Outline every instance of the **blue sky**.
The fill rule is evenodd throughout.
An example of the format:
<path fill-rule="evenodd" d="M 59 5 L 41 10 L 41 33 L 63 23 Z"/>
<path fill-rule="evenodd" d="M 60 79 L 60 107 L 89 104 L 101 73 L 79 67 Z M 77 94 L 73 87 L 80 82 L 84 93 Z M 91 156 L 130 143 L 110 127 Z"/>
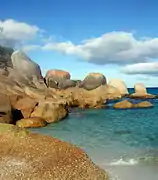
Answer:
<path fill-rule="evenodd" d="M 0 24 L 4 30 L 1 38 L 0 39 L 0 43 L 14 46 L 22 49 L 36 62 L 41 66 L 43 74 L 49 69 L 60 69 L 69 71 L 71 74 L 73 79 L 82 79 L 90 72 L 100 72 L 104 74 L 109 81 L 112 78 L 120 78 L 124 80 L 129 88 L 138 82 L 142 82 L 147 86 L 158 86 L 157 76 L 158 72 L 158 64 L 157 60 L 158 56 L 158 28 L 157 24 L 158 20 L 158 0 L 44 0 L 36 1 L 38 0 L 11 0 L 1 1 Z"/>

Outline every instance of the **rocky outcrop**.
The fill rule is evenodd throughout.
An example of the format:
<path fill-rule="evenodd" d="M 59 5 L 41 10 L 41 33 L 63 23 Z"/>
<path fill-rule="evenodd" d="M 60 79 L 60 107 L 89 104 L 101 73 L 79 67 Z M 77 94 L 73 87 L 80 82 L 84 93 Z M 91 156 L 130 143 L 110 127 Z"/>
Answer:
<path fill-rule="evenodd" d="M 76 106 L 80 108 L 101 108 L 105 106 L 105 104 L 107 97 L 106 90 L 106 86 L 103 85 L 93 90 L 87 90 L 83 88 L 76 87 L 67 89 L 68 90 L 59 91 L 57 92 L 58 94 L 59 95 L 65 99 L 66 99 L 67 96 L 69 101 L 70 100 L 69 104 L 73 106 Z"/>
<path fill-rule="evenodd" d="M 155 95 L 149 94 L 148 95 L 147 90 L 145 86 L 141 83 L 136 83 L 138 84 L 135 84 L 134 88 L 135 92 L 136 93 L 134 93 L 129 96 L 130 98 L 139 99 L 148 99 L 155 98 Z"/>
<path fill-rule="evenodd" d="M 127 109 L 134 108 L 134 104 L 126 100 L 122 100 L 124 101 L 118 102 L 116 104 L 115 103 L 113 107 L 116 109 Z"/>
<path fill-rule="evenodd" d="M 30 133 L 22 128 L 17 127 L 12 125 L 0 125 L 0 160 L 0 179 L 9 180 L 18 180 L 22 179 L 39 180 L 51 180 L 55 179 L 70 180 L 108 180 L 108 176 L 106 172 L 101 169 L 92 162 L 85 153 L 84 151 L 74 146 L 67 143 L 51 137 L 34 133 Z"/>
<path fill-rule="evenodd" d="M 87 90 L 93 90 L 97 88 L 102 85 L 105 85 L 106 83 L 106 79 L 104 75 L 99 73 L 91 73 L 87 75 L 84 80 L 80 83 L 79 87 L 81 87 Z"/>
<path fill-rule="evenodd" d="M 109 85 L 114 87 L 118 89 L 122 95 L 127 95 L 128 94 L 128 90 L 125 83 L 120 79 L 111 79 L 108 84 Z"/>
<path fill-rule="evenodd" d="M 16 124 L 18 127 L 27 128 L 32 128 L 43 127 L 47 125 L 47 122 L 42 118 L 36 117 L 32 117 L 30 118 L 25 118 L 20 120 L 16 122 Z"/>
<path fill-rule="evenodd" d="M 40 117 L 44 119 L 47 123 L 51 123 L 56 122 L 65 118 L 68 114 L 68 112 L 66 108 L 63 104 L 54 103 L 51 101 L 40 101 L 38 105 L 34 110 L 31 115 L 31 117 Z"/>

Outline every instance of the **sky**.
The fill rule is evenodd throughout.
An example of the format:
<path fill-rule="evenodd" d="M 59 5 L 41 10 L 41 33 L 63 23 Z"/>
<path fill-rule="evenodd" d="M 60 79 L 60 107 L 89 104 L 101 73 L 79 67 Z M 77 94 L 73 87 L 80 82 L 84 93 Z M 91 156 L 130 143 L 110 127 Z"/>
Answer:
<path fill-rule="evenodd" d="M 158 87 L 158 32 L 158 0 L 39 0 L 2 0 L 0 8 L 0 45 L 13 47 L 22 50 L 34 61 L 40 65 L 43 75 L 50 69 L 60 69 L 70 72 L 72 79 L 82 79 L 91 72 L 99 72 L 105 75 L 108 81 L 113 78 L 119 78 L 123 80 L 128 87 L 133 87 L 135 83 L 143 83 L 149 87 Z"/>

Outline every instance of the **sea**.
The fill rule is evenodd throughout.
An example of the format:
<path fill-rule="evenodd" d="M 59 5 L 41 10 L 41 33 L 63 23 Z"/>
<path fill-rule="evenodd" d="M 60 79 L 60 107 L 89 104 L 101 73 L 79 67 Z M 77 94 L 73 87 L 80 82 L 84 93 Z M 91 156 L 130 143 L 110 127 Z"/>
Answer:
<path fill-rule="evenodd" d="M 102 168 L 103 168 L 108 172 L 110 176 L 110 180 L 158 180 L 158 99 L 152 99 L 149 101 L 154 104 L 154 108 L 139 109 L 117 110 L 113 108 L 114 101 L 109 102 L 106 108 L 100 109 L 72 109 L 70 114 L 68 118 L 58 123 L 52 124 L 42 128 L 30 129 L 33 131 L 52 136 L 76 145 L 81 148 L 85 150 L 85 151 L 93 161 L 95 163 Z M 158 88 L 148 88 L 148 93 L 154 94 L 158 94 Z M 128 92 L 132 93 L 134 91 L 131 87 Z M 132 100 L 136 103 L 141 100 Z"/>

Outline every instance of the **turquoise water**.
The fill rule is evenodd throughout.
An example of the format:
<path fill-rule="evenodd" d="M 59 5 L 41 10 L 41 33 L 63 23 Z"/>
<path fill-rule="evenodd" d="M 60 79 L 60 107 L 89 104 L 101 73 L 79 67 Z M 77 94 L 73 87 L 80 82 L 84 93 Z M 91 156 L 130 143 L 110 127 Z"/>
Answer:
<path fill-rule="evenodd" d="M 51 124 L 46 127 L 32 130 L 35 131 L 53 136 L 65 141 L 75 144 L 86 151 L 93 161 L 108 171 L 112 179 L 129 180 L 158 180 L 158 100 L 151 100 L 152 103 L 154 103 L 154 108 L 144 109 L 118 110 L 114 110 L 112 107 L 113 103 L 109 104 L 109 108 L 103 109 L 93 109 L 85 110 L 73 109 L 68 118 L 65 120 L 55 124 Z M 148 89 L 149 93 L 158 94 L 158 89 Z"/>

